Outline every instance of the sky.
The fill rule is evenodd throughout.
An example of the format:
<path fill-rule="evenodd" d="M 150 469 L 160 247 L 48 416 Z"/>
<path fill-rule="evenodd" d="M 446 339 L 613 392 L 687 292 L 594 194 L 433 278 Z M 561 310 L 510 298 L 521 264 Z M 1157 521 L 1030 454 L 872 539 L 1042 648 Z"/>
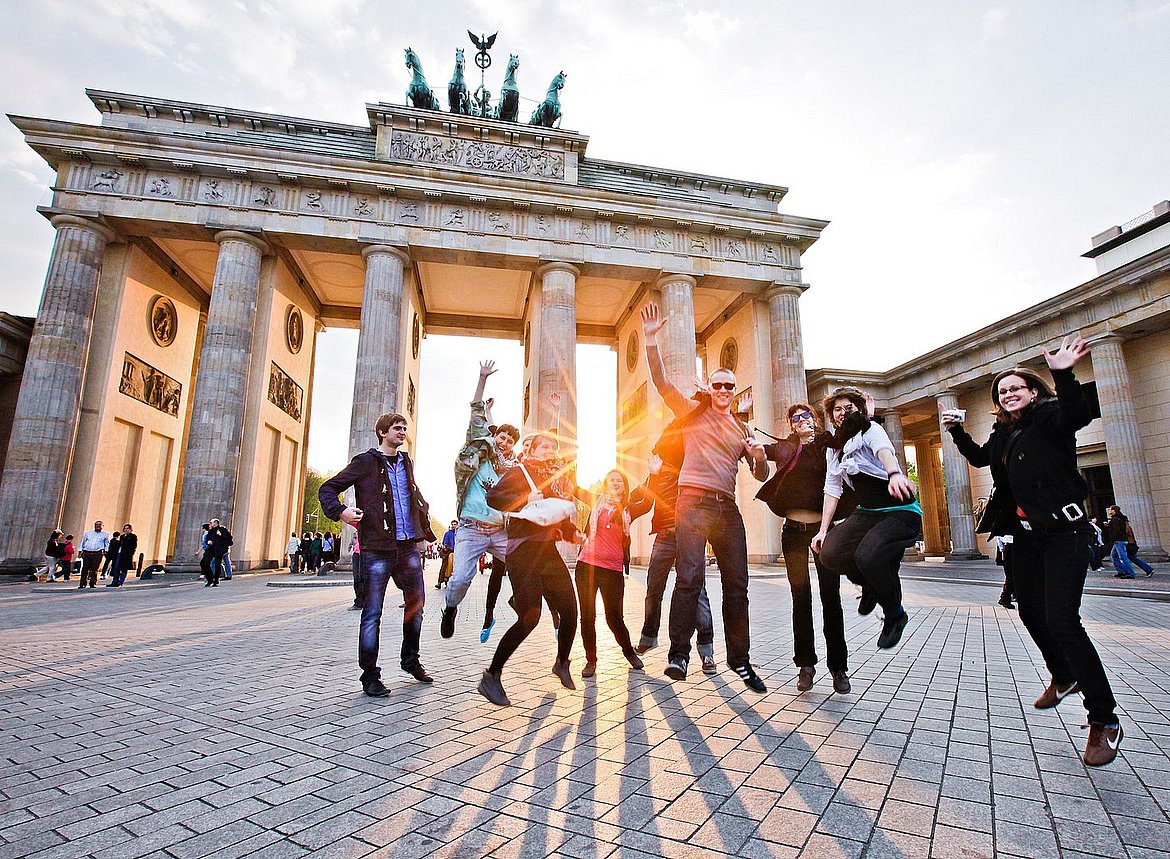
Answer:
<path fill-rule="evenodd" d="M 1094 277 L 1093 263 L 1080 257 L 1094 234 L 1135 217 L 1170 195 L 1169 116 L 1164 89 L 1170 74 L 1170 1 L 1152 0 L 1047 3 L 825 2 L 588 2 L 321 0 L 13 0 L 0 23 L 0 105 L 8 113 L 97 122 L 83 89 L 94 87 L 350 123 L 366 123 L 365 102 L 401 102 L 409 77 L 401 59 L 408 44 L 418 53 L 433 86 L 447 81 L 455 47 L 471 48 L 465 30 L 499 34 L 487 85 L 496 92 L 508 52 L 521 55 L 521 96 L 538 98 L 555 72 L 566 70 L 562 125 L 590 136 L 588 156 L 785 185 L 782 212 L 830 220 L 821 240 L 804 255 L 804 281 L 812 286 L 801 300 L 806 366 L 884 370 Z M 451 462 L 462 437 L 478 359 L 493 356 L 503 367 L 491 383 L 509 416 L 519 412 L 519 345 L 433 336 L 424 342 L 418 451 L 420 478 L 441 518 L 452 503 Z M 0 310 L 34 316 L 52 240 L 52 229 L 33 209 L 48 202 L 52 174 L 8 123 L 0 123 Z M 354 332 L 330 331 L 321 336 L 309 463 L 327 471 L 344 463 L 355 347 Z M 599 441 L 580 470 L 587 477 L 612 462 L 612 352 L 582 347 L 578 364 L 582 397 L 595 404 Z"/>

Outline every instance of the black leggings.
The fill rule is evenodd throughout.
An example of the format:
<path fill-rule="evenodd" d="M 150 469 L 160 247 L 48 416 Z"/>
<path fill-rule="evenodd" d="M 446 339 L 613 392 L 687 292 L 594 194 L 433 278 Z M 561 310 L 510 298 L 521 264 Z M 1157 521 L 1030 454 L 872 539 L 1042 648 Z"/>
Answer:
<path fill-rule="evenodd" d="M 630 634 L 623 617 L 624 579 L 623 572 L 597 567 L 591 564 L 578 562 L 575 571 L 575 578 L 580 608 L 581 637 L 588 662 L 596 662 L 597 654 L 596 631 L 596 614 L 597 594 L 600 589 L 607 624 L 625 655 L 633 654 L 633 647 Z"/>
<path fill-rule="evenodd" d="M 489 580 L 487 588 L 485 618 L 483 628 L 488 629 L 494 620 L 494 611 L 502 586 L 503 579 L 506 572 L 506 562 L 504 558 L 498 557 L 493 554 L 490 566 Z"/>
<path fill-rule="evenodd" d="M 897 615 L 902 605 L 902 590 L 898 572 L 905 550 L 915 543 L 921 530 L 921 515 L 910 511 L 877 512 L 858 509 L 828 533 L 822 546 L 821 559 L 824 566 L 845 576 L 875 598 L 889 617 Z"/>
<path fill-rule="evenodd" d="M 554 541 L 530 540 L 510 549 L 507 558 L 508 573 L 511 581 L 518 620 L 503 634 L 488 671 L 498 675 L 508 659 L 539 623 L 542 597 L 561 616 L 557 644 L 557 661 L 567 661 L 576 634 L 577 618 L 577 605 L 572 581 Z"/>

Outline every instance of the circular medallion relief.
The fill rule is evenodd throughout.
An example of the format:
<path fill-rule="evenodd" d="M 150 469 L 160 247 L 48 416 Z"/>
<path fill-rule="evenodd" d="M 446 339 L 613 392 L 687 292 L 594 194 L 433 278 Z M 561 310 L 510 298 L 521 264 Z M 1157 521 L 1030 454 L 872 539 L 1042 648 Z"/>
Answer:
<path fill-rule="evenodd" d="M 412 353 L 413 359 L 418 359 L 419 355 L 421 335 L 421 327 L 418 315 L 414 313 L 412 325 Z"/>
<path fill-rule="evenodd" d="M 720 352 L 720 361 L 719 366 L 728 370 L 734 373 L 736 369 L 738 361 L 738 346 L 734 338 L 729 338 L 723 345 Z"/>
<path fill-rule="evenodd" d="M 289 305 L 286 314 L 285 330 L 287 347 L 292 354 L 298 354 L 303 344 L 303 318 L 300 311 L 294 305 Z"/>
<path fill-rule="evenodd" d="M 629 335 L 626 346 L 626 363 L 628 372 L 633 372 L 637 366 L 639 346 L 639 338 L 637 332 L 635 331 Z"/>
<path fill-rule="evenodd" d="M 150 302 L 148 309 L 148 326 L 153 340 L 160 346 L 165 347 L 169 346 L 174 342 L 177 332 L 177 312 L 174 304 L 170 299 L 162 295 L 155 295 Z"/>

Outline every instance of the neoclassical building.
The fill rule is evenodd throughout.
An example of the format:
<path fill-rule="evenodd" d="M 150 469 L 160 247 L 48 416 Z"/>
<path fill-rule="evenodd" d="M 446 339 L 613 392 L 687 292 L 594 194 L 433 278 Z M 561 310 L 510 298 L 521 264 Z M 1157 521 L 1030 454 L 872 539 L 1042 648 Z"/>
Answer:
<path fill-rule="evenodd" d="M 56 171 L 51 204 L 39 210 L 57 229 L 40 308 L 28 344 L 0 491 L 0 568 L 22 571 L 40 560 L 46 532 L 57 525 L 78 532 L 94 520 L 134 523 L 146 561 L 194 562 L 204 521 L 219 517 L 237 536 L 232 558 L 243 568 L 275 564 L 300 518 L 316 337 L 329 325 L 360 329 L 349 449 L 370 447 L 375 416 L 397 410 L 410 418 L 410 445 L 416 447 L 420 338 L 453 333 L 518 339 L 524 344 L 524 426 L 551 425 L 550 393 L 562 393 L 561 419 L 575 432 L 576 342 L 603 342 L 618 351 L 619 462 L 637 473 L 666 420 L 664 407 L 647 378 L 637 310 L 649 297 L 659 299 L 671 321 L 661 340 L 668 373 L 682 387 L 692 383 L 696 353 L 733 368 L 754 395 L 754 410 L 774 424 L 806 390 L 800 332 L 801 258 L 827 222 L 780 213 L 785 187 L 587 158 L 588 138 L 580 133 L 384 104 L 367 104 L 368 124 L 357 126 L 105 91 L 87 91 L 101 124 L 12 116 L 27 143 Z M 761 561 L 779 553 L 777 524 L 763 506 L 745 503 L 754 486 L 745 474 L 744 497 L 752 554 Z M 643 533 L 633 554 L 648 553 Z"/>

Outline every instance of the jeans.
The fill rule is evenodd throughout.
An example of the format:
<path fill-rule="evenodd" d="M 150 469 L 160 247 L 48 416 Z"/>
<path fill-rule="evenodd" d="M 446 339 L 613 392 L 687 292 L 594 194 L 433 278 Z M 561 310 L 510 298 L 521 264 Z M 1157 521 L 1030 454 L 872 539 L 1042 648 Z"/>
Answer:
<path fill-rule="evenodd" d="M 782 550 L 793 601 L 792 617 L 794 640 L 794 664 L 799 667 L 812 667 L 818 663 L 813 628 L 812 594 L 808 560 L 811 541 L 818 526 L 813 524 L 808 525 L 786 520 L 782 532 Z M 849 669 L 840 592 L 840 575 L 823 568 L 819 557 L 813 556 L 822 608 L 823 628 L 827 652 L 827 666 L 830 672 L 845 672 Z"/>
<path fill-rule="evenodd" d="M 478 570 L 478 561 L 485 551 L 501 558 L 507 557 L 507 535 L 504 527 L 487 525 L 466 519 L 460 520 L 456 533 L 451 576 L 447 584 L 444 604 L 448 607 L 457 607 L 465 596 Z"/>
<path fill-rule="evenodd" d="M 123 586 L 128 572 L 132 564 L 132 559 L 119 557 L 115 562 L 114 571 L 112 575 L 113 583 L 117 586 Z"/>
<path fill-rule="evenodd" d="M 1128 560 L 1148 574 L 1152 574 L 1154 572 L 1152 567 L 1143 561 L 1138 556 L 1138 548 L 1136 543 L 1126 543 L 1126 553 Z"/>
<path fill-rule="evenodd" d="M 696 629 L 699 594 L 705 583 L 706 559 L 705 545 L 710 541 L 719 566 L 723 595 L 722 614 L 724 625 L 728 665 L 733 669 L 749 665 L 750 632 L 748 602 L 748 576 L 746 534 L 742 517 L 733 496 L 709 490 L 681 487 L 676 504 L 677 566 L 676 584 L 671 600 L 669 620 L 670 649 L 668 659 L 685 661 L 689 658 L 690 640 Z"/>
<path fill-rule="evenodd" d="M 580 630 L 587 661 L 597 662 L 596 620 L 597 593 L 601 593 L 606 621 L 616 641 L 626 656 L 634 653 L 629 631 L 624 620 L 624 571 L 604 569 L 587 563 L 578 562 L 574 573 L 580 610 Z"/>
<path fill-rule="evenodd" d="M 568 660 L 576 632 L 577 606 L 572 580 L 554 541 L 529 540 L 518 545 L 508 557 L 508 573 L 511 580 L 518 619 L 502 636 L 489 668 L 492 673 L 498 675 L 508 659 L 539 623 L 542 597 L 547 600 L 551 608 L 560 614 L 560 626 L 557 638 L 557 662 L 564 662 Z"/>
<path fill-rule="evenodd" d="M 921 530 L 921 516 L 911 511 L 879 512 L 858 509 L 828 533 L 822 546 L 820 561 L 826 568 L 845 576 L 875 598 L 887 617 L 896 617 L 902 608 L 902 591 L 898 571 L 905 550 L 915 543 Z"/>
<path fill-rule="evenodd" d="M 419 664 L 419 642 L 422 625 L 424 600 L 423 568 L 419 541 L 398 541 L 396 549 L 388 551 L 364 550 L 361 554 L 361 566 L 367 589 L 365 595 L 360 625 L 358 655 L 362 684 L 381 677 L 381 671 L 378 664 L 380 625 L 386 591 L 390 580 L 402 591 L 405 603 L 400 665 L 406 670 Z"/>
<path fill-rule="evenodd" d="M 1111 550 L 1111 558 L 1114 566 L 1117 572 L 1131 578 L 1135 578 L 1136 574 L 1133 566 L 1130 561 L 1128 553 L 1127 544 L 1125 541 L 1118 541 L 1113 543 Z"/>
<path fill-rule="evenodd" d="M 361 552 L 355 552 L 352 556 L 352 562 L 353 582 L 355 597 L 354 602 L 354 606 L 360 608 L 364 606 L 366 594 L 368 590 L 368 583 L 362 569 L 361 558 Z"/>
<path fill-rule="evenodd" d="M 644 623 L 641 633 L 639 645 L 649 647 L 657 646 L 663 600 L 667 579 L 676 562 L 677 550 L 677 541 L 675 528 L 656 534 L 648 566 L 644 615 Z M 696 645 L 701 658 L 713 658 L 713 619 L 711 607 L 704 583 L 698 596 L 696 622 L 697 638 Z"/>
<path fill-rule="evenodd" d="M 1074 681 L 1079 681 L 1090 723 L 1114 724 L 1116 705 L 1104 667 L 1096 650 L 1081 622 L 1079 611 L 1087 573 L 1085 563 L 1088 534 L 1078 531 L 1063 531 L 1044 534 L 1020 528 L 1015 532 L 1013 546 L 1013 571 L 1020 618 L 1042 655 L 1055 683 L 1064 686 Z"/>

